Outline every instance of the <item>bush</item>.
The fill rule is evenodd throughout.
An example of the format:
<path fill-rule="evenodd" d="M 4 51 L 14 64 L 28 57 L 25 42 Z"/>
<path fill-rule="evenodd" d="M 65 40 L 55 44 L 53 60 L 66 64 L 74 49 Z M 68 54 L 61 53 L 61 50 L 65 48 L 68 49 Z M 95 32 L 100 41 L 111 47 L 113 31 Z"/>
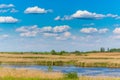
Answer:
<path fill-rule="evenodd" d="M 78 76 L 76 72 L 71 72 L 66 74 L 66 78 L 73 79 L 78 79 Z"/>

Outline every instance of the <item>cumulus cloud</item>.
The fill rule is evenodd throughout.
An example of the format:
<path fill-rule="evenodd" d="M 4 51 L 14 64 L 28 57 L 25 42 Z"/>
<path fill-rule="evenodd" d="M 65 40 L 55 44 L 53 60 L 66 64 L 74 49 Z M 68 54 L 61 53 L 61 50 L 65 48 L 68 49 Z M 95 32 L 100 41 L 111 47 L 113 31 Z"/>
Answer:
<path fill-rule="evenodd" d="M 36 25 L 32 25 L 34 26 L 23 26 L 19 28 L 16 29 L 17 32 L 20 32 L 20 36 L 25 37 L 34 37 L 38 34 L 39 30 L 38 26 Z"/>
<path fill-rule="evenodd" d="M 89 27 L 91 28 L 83 28 L 79 31 L 82 33 L 88 34 L 95 33 L 106 33 L 110 30 L 106 28 L 100 29 Z"/>
<path fill-rule="evenodd" d="M 61 18 L 62 17 L 58 16 L 53 19 L 55 20 L 61 20 Z"/>
<path fill-rule="evenodd" d="M 79 31 L 82 33 L 88 33 L 86 34 L 90 33 L 93 33 L 99 31 L 95 28 L 83 28 Z"/>
<path fill-rule="evenodd" d="M 67 20 L 78 19 L 91 20 L 101 19 L 109 17 L 112 18 L 119 19 L 120 17 L 120 16 L 112 14 L 105 14 L 107 15 L 103 14 L 99 14 L 94 12 L 90 12 L 86 10 L 77 10 L 76 12 L 71 15 L 66 15 L 63 17 L 58 16 L 54 19 L 57 20 Z"/>
<path fill-rule="evenodd" d="M 87 19 L 101 19 L 105 17 L 105 15 L 101 14 L 93 13 L 86 10 L 82 11 L 83 10 L 79 10 L 77 11 L 73 14 L 70 16 L 74 18 Z"/>
<path fill-rule="evenodd" d="M 0 4 L 0 8 L 10 8 L 15 7 L 13 4 Z"/>
<path fill-rule="evenodd" d="M 41 32 L 52 32 L 53 28 L 50 26 L 46 26 L 42 28 L 41 27 Z"/>
<path fill-rule="evenodd" d="M 57 40 L 63 40 L 72 39 L 73 37 L 70 32 L 64 32 L 63 35 L 59 36 L 56 37 Z"/>
<path fill-rule="evenodd" d="M 43 14 L 48 12 L 52 12 L 52 10 L 47 10 L 43 8 L 37 7 L 39 6 L 35 6 L 33 7 L 28 7 L 24 12 L 24 13 L 29 14 Z"/>
<path fill-rule="evenodd" d="M 56 26 L 55 27 L 47 26 L 40 28 L 36 25 L 32 25 L 34 26 L 23 26 L 19 28 L 16 29 L 16 32 L 19 32 L 21 37 L 34 37 L 38 35 L 41 35 L 47 37 L 55 37 L 55 38 L 59 37 L 68 39 L 71 35 L 70 31 L 69 33 L 70 26 L 66 25 Z"/>
<path fill-rule="evenodd" d="M 53 28 L 53 32 L 64 32 L 69 30 L 70 28 L 70 26 L 66 25 L 62 25 L 64 26 L 56 26 Z"/>
<path fill-rule="evenodd" d="M 102 28 L 104 29 L 99 29 L 98 32 L 101 33 L 106 33 L 110 30 L 106 28 Z"/>
<path fill-rule="evenodd" d="M 118 18 L 120 16 L 112 14 L 107 14 L 106 17 Z"/>
<path fill-rule="evenodd" d="M 0 16 L 0 23 L 15 23 L 19 21 L 19 20 L 11 16 Z"/>
<path fill-rule="evenodd" d="M 115 28 L 113 31 L 113 33 L 118 34 L 120 34 L 120 26 L 119 28 Z"/>

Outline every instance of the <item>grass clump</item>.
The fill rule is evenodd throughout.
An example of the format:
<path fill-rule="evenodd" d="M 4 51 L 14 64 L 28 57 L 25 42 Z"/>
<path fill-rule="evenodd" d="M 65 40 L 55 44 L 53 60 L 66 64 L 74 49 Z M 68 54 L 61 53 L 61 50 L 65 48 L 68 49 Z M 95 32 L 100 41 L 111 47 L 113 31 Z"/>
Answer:
<path fill-rule="evenodd" d="M 72 72 L 65 74 L 65 78 L 68 79 L 75 80 L 79 80 L 79 78 L 76 72 Z"/>

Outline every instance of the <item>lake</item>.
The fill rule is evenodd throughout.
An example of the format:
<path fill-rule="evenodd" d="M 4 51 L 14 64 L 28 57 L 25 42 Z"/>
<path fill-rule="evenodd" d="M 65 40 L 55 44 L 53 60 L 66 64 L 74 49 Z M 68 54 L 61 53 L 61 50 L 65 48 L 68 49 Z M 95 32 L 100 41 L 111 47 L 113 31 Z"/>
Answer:
<path fill-rule="evenodd" d="M 53 71 L 58 71 L 63 73 L 76 72 L 78 72 L 76 73 L 80 76 L 99 76 L 114 77 L 120 77 L 120 68 L 89 68 L 91 67 L 87 68 L 89 67 L 85 68 L 81 67 L 69 66 L 52 66 Z M 3 67 L 18 68 L 32 69 L 39 70 L 48 71 L 49 66 L 48 68 L 48 66 L 34 65 L 0 65 Z"/>

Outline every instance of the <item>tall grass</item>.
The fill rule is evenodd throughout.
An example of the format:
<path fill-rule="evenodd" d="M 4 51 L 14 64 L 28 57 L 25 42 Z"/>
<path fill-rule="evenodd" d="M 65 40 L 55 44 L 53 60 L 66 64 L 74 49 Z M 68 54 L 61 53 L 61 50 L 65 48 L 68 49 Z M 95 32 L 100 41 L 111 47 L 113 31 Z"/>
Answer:
<path fill-rule="evenodd" d="M 39 65 L 54 66 L 67 66 L 72 65 L 82 67 L 105 67 L 116 68 L 120 68 L 120 53 L 95 53 L 76 55 L 77 54 L 61 55 L 49 55 L 43 54 L 45 55 L 41 54 L 9 54 L 5 53 L 7 54 L 3 53 L 5 54 L 0 54 L 0 64 L 21 64 L 25 65 L 34 64 Z"/>

